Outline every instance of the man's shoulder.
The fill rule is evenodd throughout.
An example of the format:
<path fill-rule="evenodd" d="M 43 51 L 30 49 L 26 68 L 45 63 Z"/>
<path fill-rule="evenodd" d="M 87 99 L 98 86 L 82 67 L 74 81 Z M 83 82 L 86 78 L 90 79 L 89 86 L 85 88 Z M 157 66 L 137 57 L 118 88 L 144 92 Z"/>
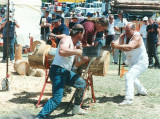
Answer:
<path fill-rule="evenodd" d="M 68 42 L 72 40 L 71 37 L 72 36 L 64 36 L 61 40 L 62 42 L 66 42 L 67 41 Z"/>
<path fill-rule="evenodd" d="M 154 24 L 153 22 L 153 26 L 158 27 L 159 27 L 156 21 Z"/>

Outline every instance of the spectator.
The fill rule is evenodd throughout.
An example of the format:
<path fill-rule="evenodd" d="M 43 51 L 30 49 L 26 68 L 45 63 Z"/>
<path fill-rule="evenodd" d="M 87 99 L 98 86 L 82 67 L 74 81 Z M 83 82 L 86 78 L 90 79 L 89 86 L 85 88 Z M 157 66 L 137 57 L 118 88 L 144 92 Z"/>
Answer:
<path fill-rule="evenodd" d="M 11 63 L 14 63 L 14 56 L 15 58 L 14 54 L 15 56 L 14 51 L 15 36 L 15 27 L 19 28 L 19 26 L 17 22 L 14 18 L 12 13 L 10 13 L 9 16 L 10 18 L 9 19 L 10 21 L 8 22 L 6 18 L 4 19 L 3 19 L 1 27 L 3 28 L 3 58 L 1 62 L 3 63 L 7 62 L 5 61 L 9 59 L 5 59 L 7 58 L 7 53 L 6 55 L 7 51 L 6 53 L 7 47 L 7 25 L 9 22 L 9 42 L 8 40 L 9 46 L 9 54 Z"/>
<path fill-rule="evenodd" d="M 50 33 L 51 21 L 51 17 L 49 17 L 49 10 L 46 10 L 45 12 L 45 16 L 42 16 L 40 20 L 41 32 L 41 40 L 44 40 L 46 43 L 47 39 L 47 38 Z M 44 19 L 46 20 L 46 24 L 45 25 L 44 20 L 42 23 L 43 18 Z"/>
<path fill-rule="evenodd" d="M 108 30 L 107 31 L 109 32 L 105 32 L 106 40 L 105 45 L 110 45 L 110 44 L 114 39 L 115 34 L 114 27 L 114 15 L 110 14 L 109 17 L 109 23 Z"/>
<path fill-rule="evenodd" d="M 143 19 L 144 23 L 141 27 L 140 29 L 140 33 L 143 39 L 143 41 L 145 45 L 146 48 L 146 43 L 147 33 L 146 29 L 148 25 L 148 17 L 145 16 Z"/>
<path fill-rule="evenodd" d="M 122 29 L 122 33 L 126 32 L 125 31 L 125 28 L 128 22 L 127 21 L 124 17 L 123 19 L 123 11 L 122 10 L 118 12 L 118 18 L 115 20 L 114 25 L 115 35 L 115 39 L 116 41 L 119 37 L 121 33 L 121 27 Z M 116 65 L 118 62 L 119 54 L 119 50 L 114 50 L 114 56 L 113 57 L 114 61 L 113 61 Z M 126 63 L 126 57 L 124 52 L 122 50 L 122 60 L 124 66 Z"/>
<path fill-rule="evenodd" d="M 75 13 L 72 17 L 72 22 L 69 23 L 69 29 L 71 30 L 74 25 L 79 24 L 78 19 L 78 17 Z"/>
<path fill-rule="evenodd" d="M 94 41 L 96 37 L 96 33 L 99 32 L 104 32 L 104 31 L 108 26 L 108 20 L 107 22 L 106 18 L 102 17 L 100 18 L 88 19 L 87 21 L 82 24 L 85 30 L 85 32 L 84 36 L 82 40 L 82 44 L 83 46 L 94 45 Z"/>
<path fill-rule="evenodd" d="M 149 62 L 149 68 L 155 67 L 156 68 L 160 68 L 160 64 L 157 50 L 157 46 L 159 46 L 160 42 L 160 29 L 157 23 L 155 22 L 154 24 L 153 19 L 151 16 L 148 21 L 149 23 L 149 25 L 147 27 L 147 46 L 148 50 Z M 155 65 L 153 62 L 153 56 L 155 60 Z M 158 34 L 158 38 L 157 36 Z"/>
<path fill-rule="evenodd" d="M 49 35 L 52 37 L 56 38 L 56 41 L 57 47 L 61 39 L 65 36 L 69 35 L 69 30 L 67 26 L 65 24 L 61 23 L 61 17 L 58 13 L 52 21 L 53 25 L 54 25 L 54 29 L 53 29 L 51 34 Z"/>

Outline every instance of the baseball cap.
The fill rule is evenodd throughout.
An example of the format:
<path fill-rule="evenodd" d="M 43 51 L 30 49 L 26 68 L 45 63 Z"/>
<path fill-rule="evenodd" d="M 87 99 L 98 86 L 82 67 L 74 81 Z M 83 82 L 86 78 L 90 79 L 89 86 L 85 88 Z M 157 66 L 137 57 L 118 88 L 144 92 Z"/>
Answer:
<path fill-rule="evenodd" d="M 146 15 L 143 19 L 143 21 L 148 21 L 148 17 Z"/>
<path fill-rule="evenodd" d="M 88 11 L 87 16 L 91 16 L 92 18 L 93 14 L 89 12 Z"/>
<path fill-rule="evenodd" d="M 52 22 L 59 22 L 57 21 L 61 20 L 61 15 L 57 14 L 56 14 L 55 18 L 52 19 Z"/>

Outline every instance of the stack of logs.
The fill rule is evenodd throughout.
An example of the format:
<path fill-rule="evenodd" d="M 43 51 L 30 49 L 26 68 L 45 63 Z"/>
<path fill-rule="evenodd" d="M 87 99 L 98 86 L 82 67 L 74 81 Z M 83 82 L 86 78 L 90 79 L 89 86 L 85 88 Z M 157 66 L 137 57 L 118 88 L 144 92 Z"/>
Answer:
<path fill-rule="evenodd" d="M 22 57 L 22 45 L 18 44 L 15 45 L 15 59 L 14 68 L 16 72 L 20 75 L 24 75 L 35 76 L 39 77 L 44 76 L 44 70 L 42 69 L 45 69 L 45 65 L 44 60 L 45 60 L 44 58 L 45 56 L 51 48 L 50 46 L 46 45 L 44 41 L 38 40 L 40 41 L 34 41 L 31 47 L 32 47 L 33 54 L 31 55 L 29 55 L 29 59 L 28 59 L 29 61 L 23 60 Z M 31 62 L 32 60 L 36 60 L 38 62 L 40 61 L 42 65 L 42 68 L 38 67 L 32 67 L 33 63 L 32 65 L 33 62 Z M 32 55 L 37 54 L 38 54 L 38 58 L 35 58 L 36 56 L 35 57 Z M 36 46 L 40 45 L 39 46 L 39 47 Z M 40 48 L 39 49 L 39 50 L 36 49 Z"/>
<path fill-rule="evenodd" d="M 47 56 L 48 63 L 50 66 L 53 61 L 55 52 L 56 52 L 56 48 L 52 48 L 50 47 L 52 46 L 41 43 L 36 44 L 33 43 L 34 45 L 32 49 L 34 49 L 34 52 L 30 55 L 28 55 L 28 61 L 22 60 L 22 54 L 21 56 L 22 47 L 21 45 L 17 45 L 15 48 L 16 53 L 15 55 L 15 59 L 16 61 L 14 65 L 14 68 L 17 73 L 21 75 L 37 76 L 40 77 L 42 73 L 43 75 L 44 73 L 43 69 L 49 69 L 48 64 L 47 66 L 46 62 L 47 64 L 46 59 Z M 109 66 L 110 58 L 110 54 L 106 47 L 102 47 L 101 50 L 100 56 L 94 59 L 94 60 L 91 64 L 89 70 L 93 75 L 100 76 L 106 76 Z"/>
<path fill-rule="evenodd" d="M 160 1 L 132 1 L 134 2 L 127 1 L 123 1 L 118 0 L 110 2 L 111 7 L 111 11 L 114 12 L 118 12 L 116 11 L 123 10 L 125 14 L 126 13 L 135 12 L 133 13 L 137 12 L 135 13 L 140 12 L 144 13 L 142 12 L 149 13 L 160 13 Z"/>

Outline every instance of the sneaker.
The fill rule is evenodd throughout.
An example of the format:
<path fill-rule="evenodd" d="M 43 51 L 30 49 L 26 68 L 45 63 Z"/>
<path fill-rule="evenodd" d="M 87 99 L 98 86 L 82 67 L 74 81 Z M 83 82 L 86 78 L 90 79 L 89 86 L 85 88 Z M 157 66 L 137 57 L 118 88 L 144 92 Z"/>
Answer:
<path fill-rule="evenodd" d="M 153 68 L 154 66 L 154 64 L 150 64 L 149 63 L 148 68 Z"/>
<path fill-rule="evenodd" d="M 133 104 L 132 100 L 124 100 L 123 102 L 119 103 L 119 106 L 132 105 L 133 105 Z"/>
<path fill-rule="evenodd" d="M 11 63 L 14 64 L 14 60 L 11 60 Z"/>
<path fill-rule="evenodd" d="M 6 63 L 6 60 L 3 60 L 2 58 L 1 63 Z"/>
<path fill-rule="evenodd" d="M 80 109 L 80 105 L 76 106 L 76 104 L 73 108 L 72 114 L 75 115 L 85 115 L 86 113 L 81 107 Z"/>
<path fill-rule="evenodd" d="M 147 92 L 146 94 L 144 94 L 138 93 L 134 96 L 148 96 Z"/>

